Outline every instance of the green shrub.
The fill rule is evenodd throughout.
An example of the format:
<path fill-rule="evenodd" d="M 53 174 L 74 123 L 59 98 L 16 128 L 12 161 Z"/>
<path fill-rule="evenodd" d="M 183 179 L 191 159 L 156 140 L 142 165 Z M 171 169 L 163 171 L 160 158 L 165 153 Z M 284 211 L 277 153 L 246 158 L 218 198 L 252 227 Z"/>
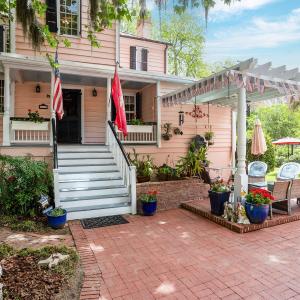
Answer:
<path fill-rule="evenodd" d="M 247 142 L 247 159 L 248 163 L 252 162 L 253 161 L 261 161 L 265 162 L 268 166 L 268 172 L 270 172 L 274 170 L 275 164 L 275 150 L 270 138 L 266 137 L 267 150 L 264 154 L 259 156 L 253 155 L 251 153 L 251 147 L 252 141 L 250 138 Z"/>
<path fill-rule="evenodd" d="M 289 157 L 288 161 L 293 162 L 295 162 L 300 163 L 300 153 L 298 152 L 299 153 L 295 153 Z"/>
<path fill-rule="evenodd" d="M 53 188 L 52 176 L 46 163 L 39 161 L 34 161 L 29 158 L 23 158 L 4 156 L 0 156 L 0 206 L 1 208 L 0 213 L 9 215 L 32 216 L 37 215 L 39 211 L 39 200 L 42 194 L 52 196 Z"/>

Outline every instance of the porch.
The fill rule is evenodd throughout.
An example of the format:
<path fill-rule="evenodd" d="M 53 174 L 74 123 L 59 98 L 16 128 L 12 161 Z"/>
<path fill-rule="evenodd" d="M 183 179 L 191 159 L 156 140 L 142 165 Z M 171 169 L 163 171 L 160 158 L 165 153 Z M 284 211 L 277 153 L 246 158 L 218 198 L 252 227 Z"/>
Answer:
<path fill-rule="evenodd" d="M 0 133 L 0 142 L 4 147 L 17 146 L 47 146 L 51 147 L 52 139 L 50 119 L 53 114 L 51 107 L 51 82 L 53 76 L 47 66 L 43 67 L 31 64 L 22 65 L 15 60 L 8 62 L 2 61 L 3 67 L 3 72 L 1 76 L 2 89 L 3 115 L 0 115 L 1 120 Z M 110 95 L 112 76 L 111 71 L 103 70 L 103 74 L 92 70 L 83 72 L 81 68 L 72 68 L 62 65 L 60 69 L 62 81 L 65 114 L 62 121 L 57 120 L 58 136 L 58 143 L 93 144 L 107 144 L 107 121 L 113 118 L 112 104 Z M 151 79 L 144 79 L 137 76 L 120 76 L 124 99 L 129 133 L 126 138 L 119 132 L 118 136 L 124 144 L 146 144 L 158 145 L 160 137 L 160 123 L 159 108 L 160 104 L 158 96 L 160 92 L 159 87 L 159 81 Z"/>

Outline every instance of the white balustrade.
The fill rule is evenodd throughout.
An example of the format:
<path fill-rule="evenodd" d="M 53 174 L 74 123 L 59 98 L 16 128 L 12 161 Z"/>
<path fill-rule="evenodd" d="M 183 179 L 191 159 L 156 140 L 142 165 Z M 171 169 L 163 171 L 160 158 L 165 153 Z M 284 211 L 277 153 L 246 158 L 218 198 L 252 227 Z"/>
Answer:
<path fill-rule="evenodd" d="M 50 142 L 49 127 L 49 122 L 45 122 L 37 123 L 29 121 L 20 121 L 15 120 L 11 121 L 11 143 L 18 144 L 18 143 L 23 144 L 49 144 Z"/>
<path fill-rule="evenodd" d="M 127 125 L 127 128 L 128 134 L 125 138 L 122 133 L 118 131 L 118 137 L 122 142 L 124 144 L 134 143 L 135 144 L 151 144 L 156 143 L 157 139 L 157 134 L 156 125 Z"/>
<path fill-rule="evenodd" d="M 118 167 L 121 173 L 121 176 L 123 180 L 126 187 L 129 187 L 131 203 L 132 211 L 133 214 L 137 213 L 136 212 L 136 174 L 135 176 L 136 171 L 135 166 L 133 166 L 129 165 L 116 138 L 112 130 L 109 125 L 108 127 L 107 134 L 107 140 L 109 149 L 112 153 Z"/>

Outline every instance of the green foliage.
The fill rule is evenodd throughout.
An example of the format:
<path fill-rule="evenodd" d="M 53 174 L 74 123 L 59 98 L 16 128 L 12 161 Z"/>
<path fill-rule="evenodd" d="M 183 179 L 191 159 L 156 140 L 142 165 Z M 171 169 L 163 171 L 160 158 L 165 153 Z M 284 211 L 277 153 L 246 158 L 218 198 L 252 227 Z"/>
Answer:
<path fill-rule="evenodd" d="M 180 176 L 192 177 L 195 176 L 200 176 L 204 169 L 204 167 L 207 161 L 206 157 L 207 151 L 206 147 L 201 147 L 197 150 L 194 142 L 192 142 L 190 147 L 186 155 L 186 156 L 180 158 L 176 166 L 177 171 Z"/>
<path fill-rule="evenodd" d="M 270 204 L 271 200 L 274 200 L 274 198 L 269 191 L 260 189 L 257 189 L 253 190 L 249 193 L 246 196 L 246 201 L 249 203 L 257 205 L 263 205 Z"/>
<path fill-rule="evenodd" d="M 172 168 L 172 167 L 166 164 L 163 164 L 163 165 L 157 168 L 157 175 L 158 179 L 162 181 L 175 180 L 179 179 L 180 177 L 176 168 Z"/>
<path fill-rule="evenodd" d="M 287 137 L 298 137 L 300 134 L 300 110 L 296 111 L 291 111 L 286 104 L 271 105 L 273 106 L 262 107 L 258 108 L 255 112 L 251 113 L 250 117 L 248 119 L 248 123 L 249 135 L 253 131 L 254 123 L 257 117 L 260 119 L 264 133 L 270 137 L 272 141 L 282 138 Z"/>
<path fill-rule="evenodd" d="M 58 207 L 56 208 L 55 208 L 52 210 L 51 211 L 49 214 L 50 216 L 55 217 L 63 216 L 66 212 L 64 209 Z"/>
<path fill-rule="evenodd" d="M 0 205 L 2 214 L 12 215 L 31 216 L 37 215 L 39 211 L 39 199 L 42 194 L 51 196 L 53 191 L 52 176 L 48 169 L 48 165 L 46 163 L 38 161 L 34 161 L 29 158 L 23 158 L 4 156 L 0 156 Z"/>
<path fill-rule="evenodd" d="M 155 166 L 153 162 L 153 159 L 148 154 L 145 158 L 143 155 L 142 159 L 140 159 L 138 154 L 134 148 L 132 154 L 130 153 L 129 152 L 128 157 L 131 162 L 136 168 L 136 174 L 138 181 L 139 182 L 140 182 L 139 178 L 146 178 L 148 182 L 150 179 L 150 178 L 154 172 Z"/>
<path fill-rule="evenodd" d="M 129 121 L 128 120 L 128 125 L 144 125 L 144 124 L 143 120 L 139 119 L 133 119 Z"/>
<path fill-rule="evenodd" d="M 222 181 L 224 180 L 219 180 L 212 184 L 210 189 L 212 192 L 221 193 L 230 192 L 230 187 L 226 184 Z"/>
<path fill-rule="evenodd" d="M 3 258 L 13 255 L 15 253 L 14 248 L 9 245 L 4 243 L 0 243 L 0 262 Z"/>
<path fill-rule="evenodd" d="M 41 117 L 40 116 L 38 111 L 33 112 L 30 110 L 28 110 L 28 113 L 29 121 L 31 121 L 35 123 L 39 123 L 43 122 L 44 119 Z"/>
<path fill-rule="evenodd" d="M 173 74 L 191 77 L 198 78 L 208 75 L 207 66 L 205 65 L 202 57 L 204 45 L 204 34 L 203 29 L 192 15 L 185 13 L 185 14 L 169 16 L 162 21 L 161 28 L 161 32 L 155 35 L 170 43 L 168 54 L 169 71 Z"/>
<path fill-rule="evenodd" d="M 251 148 L 252 140 L 250 139 L 247 140 L 247 159 L 248 163 L 255 161 L 261 161 L 265 162 L 268 166 L 268 170 L 269 172 L 274 170 L 275 164 L 275 150 L 270 138 L 266 136 L 267 151 L 262 155 L 259 156 L 251 154 Z"/>
<path fill-rule="evenodd" d="M 141 195 L 139 199 L 140 199 L 140 201 L 149 203 L 154 202 L 158 201 L 157 200 L 157 191 L 148 191 L 150 192 Z"/>

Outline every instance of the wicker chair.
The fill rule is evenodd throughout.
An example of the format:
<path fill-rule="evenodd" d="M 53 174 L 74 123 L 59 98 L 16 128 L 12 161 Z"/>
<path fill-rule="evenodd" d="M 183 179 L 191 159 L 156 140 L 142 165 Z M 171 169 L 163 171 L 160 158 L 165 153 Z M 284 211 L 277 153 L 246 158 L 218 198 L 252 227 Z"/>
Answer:
<path fill-rule="evenodd" d="M 272 194 L 274 198 L 270 205 L 270 217 L 272 218 L 273 213 L 272 210 L 273 208 L 285 211 L 290 215 L 291 215 L 291 206 L 290 189 L 291 181 L 290 181 L 284 180 L 286 181 L 275 181 L 273 189 Z"/>
<path fill-rule="evenodd" d="M 248 183 L 251 184 L 251 183 L 264 182 L 265 180 L 265 176 L 267 172 L 267 168 L 268 168 L 267 164 L 261 161 L 253 161 L 255 162 L 251 162 L 248 166 Z"/>
<path fill-rule="evenodd" d="M 297 199 L 297 203 L 299 206 L 300 202 L 300 179 L 296 179 L 292 180 L 292 181 L 289 193 L 289 198 L 292 199 Z"/>
<path fill-rule="evenodd" d="M 277 179 L 278 180 L 291 180 L 297 178 L 297 177 L 300 173 L 300 164 L 295 162 L 288 162 L 290 163 L 286 163 L 281 166 L 278 172 Z"/>

